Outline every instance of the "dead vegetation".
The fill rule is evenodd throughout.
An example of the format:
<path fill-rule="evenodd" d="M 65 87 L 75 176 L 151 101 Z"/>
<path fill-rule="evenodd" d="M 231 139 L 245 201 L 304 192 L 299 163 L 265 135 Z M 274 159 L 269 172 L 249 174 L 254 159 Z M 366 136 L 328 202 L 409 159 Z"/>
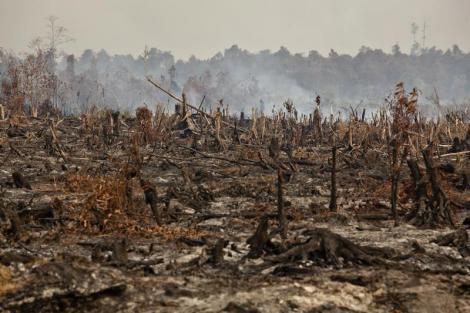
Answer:
<path fill-rule="evenodd" d="M 406 92 L 402 83 L 397 86 L 387 109 L 372 113 L 370 118 L 351 107 L 350 117 L 322 116 L 320 96 L 309 115 L 299 115 L 292 100 L 285 101 L 283 109 L 268 117 L 253 111 L 250 118 L 230 116 L 228 106 L 221 100 L 213 112 L 207 112 L 170 93 L 149 79 L 152 84 L 178 103 L 173 114 L 162 106 L 137 108 L 135 118 L 118 111 L 91 109 L 79 117 L 59 117 L 46 110 L 38 111 L 38 119 L 16 109 L 14 97 L 8 100 L 5 120 L 1 120 L 0 264 L 0 308 L 6 311 L 80 311 L 79 307 L 98 312 L 124 311 L 247 312 L 255 310 L 270 312 L 294 310 L 316 312 L 427 312 L 422 303 L 434 295 L 422 286 L 434 285 L 447 302 L 446 312 L 465 312 L 470 306 L 469 279 L 470 266 L 468 232 L 469 187 L 468 121 L 456 112 L 430 121 L 417 113 L 418 91 Z"/>

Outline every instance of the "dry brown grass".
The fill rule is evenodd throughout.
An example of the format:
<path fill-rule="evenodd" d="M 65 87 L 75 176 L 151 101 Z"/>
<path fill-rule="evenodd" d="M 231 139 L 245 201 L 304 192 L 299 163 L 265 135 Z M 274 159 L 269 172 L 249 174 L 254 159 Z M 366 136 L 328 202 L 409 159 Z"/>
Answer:
<path fill-rule="evenodd" d="M 170 240 L 183 236 L 193 238 L 198 238 L 205 234 L 197 230 L 193 227 L 175 226 L 159 226 L 153 224 L 150 212 L 141 201 L 134 199 L 127 199 L 126 190 L 126 180 L 122 175 L 108 176 L 93 176 L 77 174 L 72 174 L 67 177 L 66 184 L 67 191 L 72 192 L 78 200 L 78 205 L 69 208 L 69 213 L 72 218 L 80 223 L 79 227 L 74 227 L 73 230 L 79 233 L 122 234 L 133 235 L 133 234 L 159 236 L 164 238 Z M 128 200 L 142 204 L 141 209 L 130 209 L 126 207 Z"/>
<path fill-rule="evenodd" d="M 116 176 L 97 176 L 93 177 L 88 175 L 72 174 L 67 177 L 66 185 L 69 190 L 74 193 L 85 194 L 85 200 L 78 209 L 78 217 L 82 226 L 86 229 L 92 229 L 95 225 L 102 231 L 107 232 L 112 230 L 121 229 L 129 227 L 129 218 L 125 212 L 126 198 L 126 187 L 124 179 Z"/>

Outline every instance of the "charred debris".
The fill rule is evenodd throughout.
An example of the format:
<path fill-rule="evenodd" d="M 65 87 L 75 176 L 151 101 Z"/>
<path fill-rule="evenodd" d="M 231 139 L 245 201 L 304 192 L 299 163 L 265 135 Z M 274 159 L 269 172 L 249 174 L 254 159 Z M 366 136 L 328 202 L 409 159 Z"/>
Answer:
<path fill-rule="evenodd" d="M 470 297 L 470 245 L 468 237 L 470 198 L 468 177 L 470 169 L 470 129 L 466 112 L 450 112 L 432 121 L 418 114 L 418 90 L 408 91 L 399 83 L 383 109 L 369 116 L 352 107 L 348 118 L 320 114 L 321 98 L 317 98 L 310 115 L 300 115 L 291 100 L 286 101 L 281 110 L 269 117 L 252 110 L 250 117 L 232 115 L 222 100 L 209 112 L 166 90 L 148 78 L 150 84 L 177 102 L 174 113 L 159 105 L 153 111 L 144 106 L 137 109 L 134 116 L 115 111 L 93 108 L 79 116 L 62 116 L 52 108 L 41 108 L 38 118 L 19 111 L 2 118 L 0 152 L 0 307 L 2 311 L 79 311 L 84 309 L 97 312 L 155 310 L 250 312 L 293 309 L 314 312 L 401 312 L 417 306 L 415 300 L 423 295 L 417 291 L 403 292 L 410 276 L 432 284 L 438 275 L 441 295 L 464 311 Z M 270 303 L 270 297 L 292 297 L 273 287 L 299 288 L 297 300 Z M 328 298 L 340 284 L 346 284 L 358 298 L 349 302 L 343 299 L 344 294 Z M 299 300 L 306 291 L 321 288 L 325 292 L 316 302 Z M 256 297 L 251 290 L 263 287 L 269 294 Z M 1 112 L 9 112 L 9 103 L 5 103 Z M 385 279 L 390 279 L 390 286 L 384 287 Z"/>

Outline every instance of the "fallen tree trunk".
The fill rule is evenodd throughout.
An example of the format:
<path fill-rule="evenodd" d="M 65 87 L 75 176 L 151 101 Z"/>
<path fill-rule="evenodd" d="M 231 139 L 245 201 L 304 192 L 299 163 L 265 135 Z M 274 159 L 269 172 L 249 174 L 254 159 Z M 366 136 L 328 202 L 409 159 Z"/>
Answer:
<path fill-rule="evenodd" d="M 200 114 L 209 118 L 212 120 L 216 119 L 212 116 L 212 115 L 205 112 L 196 107 L 193 106 L 189 104 L 184 100 L 177 97 L 154 82 L 149 78 L 147 78 L 147 81 L 160 90 L 175 100 L 181 103 L 183 103 L 188 107 L 194 110 Z M 235 128 L 240 131 L 244 132 L 248 132 L 247 130 L 240 127 L 238 127 L 229 123 L 225 121 L 221 120 L 221 123 L 229 127 L 234 128 Z"/>

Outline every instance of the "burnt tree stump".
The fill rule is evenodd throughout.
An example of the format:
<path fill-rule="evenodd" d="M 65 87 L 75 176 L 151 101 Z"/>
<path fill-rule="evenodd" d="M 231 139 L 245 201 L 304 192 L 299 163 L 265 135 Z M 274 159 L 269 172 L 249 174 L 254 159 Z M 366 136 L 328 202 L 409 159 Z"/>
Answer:
<path fill-rule="evenodd" d="M 269 216 L 263 216 L 255 232 L 251 237 L 247 239 L 247 242 L 250 246 L 250 250 L 247 256 L 249 258 L 256 258 L 260 257 L 263 251 L 264 247 L 269 240 L 268 228 L 269 226 Z"/>
<path fill-rule="evenodd" d="M 142 187 L 144 191 L 144 195 L 146 204 L 150 206 L 151 210 L 158 225 L 162 225 L 162 219 L 160 210 L 158 207 L 157 202 L 158 198 L 156 190 L 156 188 L 153 184 L 148 181 L 141 179 L 140 181 L 141 187 Z"/>
<path fill-rule="evenodd" d="M 30 184 L 24 177 L 20 172 L 16 171 L 12 173 L 12 177 L 14 184 L 17 188 L 25 188 L 31 190 L 32 188 Z"/>

